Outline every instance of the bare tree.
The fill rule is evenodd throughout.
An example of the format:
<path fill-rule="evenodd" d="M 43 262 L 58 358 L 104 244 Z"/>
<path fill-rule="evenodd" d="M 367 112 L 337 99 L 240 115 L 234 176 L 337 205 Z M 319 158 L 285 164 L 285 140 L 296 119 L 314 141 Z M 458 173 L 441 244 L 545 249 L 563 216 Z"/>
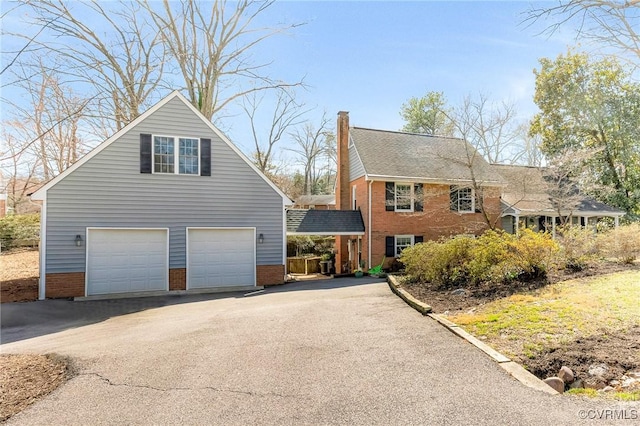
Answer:
<path fill-rule="evenodd" d="M 540 167 L 545 163 L 545 158 L 540 148 L 542 143 L 540 135 L 533 135 L 529 132 L 530 127 L 529 123 L 522 123 L 517 127 L 516 131 L 521 142 L 520 148 L 520 152 L 516 152 L 512 159 L 512 162 L 526 165 Z"/>
<path fill-rule="evenodd" d="M 335 158 L 335 153 L 331 152 L 335 150 L 335 137 L 329 126 L 331 122 L 324 112 L 317 127 L 308 122 L 304 123 L 301 127 L 291 134 L 296 148 L 288 149 L 297 154 L 301 164 L 304 168 L 304 190 L 307 195 L 315 194 L 329 191 L 332 187 L 330 182 L 332 171 L 335 172 L 335 159 L 333 165 L 330 160 Z"/>
<path fill-rule="evenodd" d="M 575 23 L 577 27 L 576 37 L 588 38 L 603 46 L 612 46 L 622 52 L 631 54 L 640 60 L 640 33 L 638 23 L 640 19 L 640 0 L 561 0 L 556 3 L 530 7 L 526 14 L 525 22 L 532 24 L 538 21 L 553 22 L 546 27 L 546 32 L 551 33 L 556 31 L 562 26 L 570 22 Z"/>
<path fill-rule="evenodd" d="M 155 23 L 162 37 L 162 41 L 181 73 L 191 102 L 209 119 L 231 102 L 250 93 L 279 88 L 301 85 L 301 82 L 290 84 L 274 80 L 264 73 L 269 63 L 252 63 L 250 54 L 266 40 L 275 35 L 300 25 L 298 24 L 272 28 L 257 28 L 253 26 L 255 19 L 272 5 L 274 1 L 263 1 L 243 0 L 229 3 L 225 0 L 203 3 L 197 1 L 181 0 L 177 11 L 172 8 L 175 2 L 163 1 L 161 10 L 154 7 L 154 3 L 144 0 L 144 5 Z M 243 82 L 250 82 L 249 86 L 242 88 Z"/>
<path fill-rule="evenodd" d="M 260 127 L 259 113 L 261 109 L 265 109 L 264 105 L 265 95 L 254 92 L 243 99 L 242 107 L 249 120 L 254 148 L 253 156 L 254 162 L 261 171 L 271 177 L 276 174 L 276 166 L 274 160 L 274 149 L 286 134 L 289 128 L 302 123 L 302 116 L 308 111 L 303 109 L 303 105 L 296 102 L 294 95 L 287 90 L 283 88 L 278 90 L 277 97 L 274 105 L 268 104 L 272 108 L 266 131 Z"/>
<path fill-rule="evenodd" d="M 15 164 L 17 159 L 37 165 L 38 175 L 46 181 L 56 176 L 78 160 L 87 148 L 79 136 L 79 124 L 88 101 L 78 96 L 71 90 L 61 85 L 57 77 L 43 65 L 36 77 L 21 80 L 28 98 L 27 105 L 12 104 L 12 119 L 6 123 L 5 129 L 8 147 L 0 160 L 8 160 Z"/>
<path fill-rule="evenodd" d="M 473 145 L 476 150 L 490 163 L 511 162 L 514 155 L 519 149 L 519 136 L 515 124 L 516 110 L 514 104 L 505 102 L 495 103 L 491 102 L 485 94 L 479 94 L 476 100 L 469 95 L 465 96 L 461 105 L 454 109 L 451 120 L 454 124 L 457 135 Z"/>
<path fill-rule="evenodd" d="M 164 75 L 165 53 L 160 35 L 145 20 L 138 2 L 113 2 L 107 11 L 99 1 L 79 0 L 72 3 L 53 0 L 38 1 L 18 0 L 33 9 L 37 17 L 35 21 L 47 29 L 51 37 L 33 42 L 38 57 L 49 56 L 57 61 L 48 65 L 69 79 L 92 85 L 95 93 L 102 95 L 102 100 L 108 100 L 111 107 L 109 114 L 118 130 L 137 117 L 149 102 Z"/>

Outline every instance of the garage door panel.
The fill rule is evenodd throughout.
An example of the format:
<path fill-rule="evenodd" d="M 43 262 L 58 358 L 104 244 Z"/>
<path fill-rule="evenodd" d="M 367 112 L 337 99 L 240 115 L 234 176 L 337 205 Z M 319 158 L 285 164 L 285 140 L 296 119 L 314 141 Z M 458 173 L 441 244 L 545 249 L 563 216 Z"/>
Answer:
<path fill-rule="evenodd" d="M 168 290 L 168 265 L 167 252 L 168 238 L 167 231 L 162 229 L 143 230 L 125 229 L 89 229 L 87 252 L 87 295 L 163 290 Z"/>
<path fill-rule="evenodd" d="M 251 229 L 188 229 L 188 263 L 187 267 L 188 283 L 188 288 L 199 288 L 245 286 L 255 286 L 255 231 Z"/>

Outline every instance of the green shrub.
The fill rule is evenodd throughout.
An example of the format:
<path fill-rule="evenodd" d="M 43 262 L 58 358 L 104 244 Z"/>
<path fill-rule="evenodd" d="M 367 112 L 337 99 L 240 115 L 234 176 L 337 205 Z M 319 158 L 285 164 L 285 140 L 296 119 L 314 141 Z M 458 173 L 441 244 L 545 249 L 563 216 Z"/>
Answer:
<path fill-rule="evenodd" d="M 561 248 L 549 233 L 537 233 L 525 228 L 519 234 L 515 244 L 515 261 L 520 272 L 519 279 L 533 279 L 545 276 L 556 264 L 556 258 Z"/>
<path fill-rule="evenodd" d="M 2 250 L 7 250 L 12 248 L 19 244 L 26 242 L 38 243 L 40 227 L 39 223 L 41 215 L 37 214 L 17 215 L 10 215 L 0 218 L 0 243 Z"/>
<path fill-rule="evenodd" d="M 556 229 L 556 239 L 560 245 L 561 249 L 561 262 L 565 268 L 577 271 L 584 269 L 598 258 L 598 251 L 596 243 L 596 236 L 592 229 L 585 228 L 578 226 L 565 225 Z"/>
<path fill-rule="evenodd" d="M 598 235 L 597 244 L 600 251 L 604 256 L 614 258 L 624 263 L 633 263 L 640 255 L 640 223 L 632 223 L 627 225 L 623 225 L 604 233 Z"/>
<path fill-rule="evenodd" d="M 517 277 L 520 272 L 514 256 L 515 252 L 516 237 L 503 231 L 494 231 L 490 230 L 482 234 L 475 242 L 470 254 L 470 259 L 467 265 L 470 280 L 474 283 L 488 282 L 497 282 L 508 281 Z"/>
<path fill-rule="evenodd" d="M 487 231 L 478 238 L 459 236 L 438 242 L 430 241 L 404 249 L 399 260 L 404 264 L 407 274 L 416 281 L 428 282 L 442 288 L 465 285 L 476 285 L 486 282 L 498 283 L 507 282 L 517 279 L 532 279 L 544 276 L 554 265 L 554 260 L 559 250 L 558 244 L 552 240 L 551 235 L 525 230 L 516 236 L 500 231 Z"/>
<path fill-rule="evenodd" d="M 466 264 L 470 261 L 469 252 L 475 242 L 472 237 L 464 236 L 458 236 L 447 240 L 439 241 L 429 241 L 405 249 L 400 256 L 400 261 L 404 264 L 407 274 L 417 281 L 429 282 L 441 287 L 447 287 L 461 285 L 467 281 L 467 275 Z"/>

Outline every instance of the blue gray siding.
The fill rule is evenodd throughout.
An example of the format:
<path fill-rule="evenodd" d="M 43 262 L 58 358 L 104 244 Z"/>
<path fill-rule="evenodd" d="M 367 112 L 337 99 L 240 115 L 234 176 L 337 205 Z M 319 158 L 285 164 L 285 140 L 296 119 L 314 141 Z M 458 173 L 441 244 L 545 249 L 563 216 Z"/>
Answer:
<path fill-rule="evenodd" d="M 353 181 L 363 176 L 364 176 L 365 172 L 364 167 L 362 163 L 357 154 L 355 146 L 351 146 L 348 150 L 349 154 L 349 172 L 350 176 L 349 177 L 350 181 Z"/>
<path fill-rule="evenodd" d="M 48 190 L 47 199 L 46 273 L 85 271 L 85 244 L 77 248 L 74 243 L 75 234 L 81 234 L 86 242 L 85 227 L 119 227 L 170 228 L 170 268 L 184 268 L 186 263 L 186 227 L 256 227 L 256 235 L 264 234 L 264 243 L 257 245 L 257 265 L 282 264 L 283 246 L 283 208 L 281 196 L 179 99 L 174 98 Z M 207 138 L 212 138 L 211 177 L 161 174 L 140 174 L 139 139 L 141 133 Z"/>

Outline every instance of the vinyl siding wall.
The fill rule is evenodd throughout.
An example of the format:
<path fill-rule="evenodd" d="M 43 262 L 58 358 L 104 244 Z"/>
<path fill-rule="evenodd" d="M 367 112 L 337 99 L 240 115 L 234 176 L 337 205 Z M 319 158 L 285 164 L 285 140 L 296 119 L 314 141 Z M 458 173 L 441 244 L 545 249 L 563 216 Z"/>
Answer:
<path fill-rule="evenodd" d="M 351 182 L 363 176 L 364 176 L 365 172 L 364 167 L 362 163 L 357 154 L 355 146 L 351 146 L 348 150 L 349 156 L 349 181 Z"/>
<path fill-rule="evenodd" d="M 257 265 L 283 264 L 283 211 L 282 198 L 178 98 L 174 98 L 49 190 L 47 196 L 47 231 L 46 273 L 85 271 L 86 227 L 118 227 L 169 228 L 170 249 L 169 268 L 182 268 L 186 267 L 186 227 L 256 227 L 256 235 L 264 233 L 264 243 L 257 245 Z M 148 133 L 156 135 L 211 138 L 211 177 L 161 174 L 141 174 L 139 161 L 140 133 Z M 82 235 L 84 242 L 81 247 L 76 247 L 74 241 L 76 233 Z"/>

